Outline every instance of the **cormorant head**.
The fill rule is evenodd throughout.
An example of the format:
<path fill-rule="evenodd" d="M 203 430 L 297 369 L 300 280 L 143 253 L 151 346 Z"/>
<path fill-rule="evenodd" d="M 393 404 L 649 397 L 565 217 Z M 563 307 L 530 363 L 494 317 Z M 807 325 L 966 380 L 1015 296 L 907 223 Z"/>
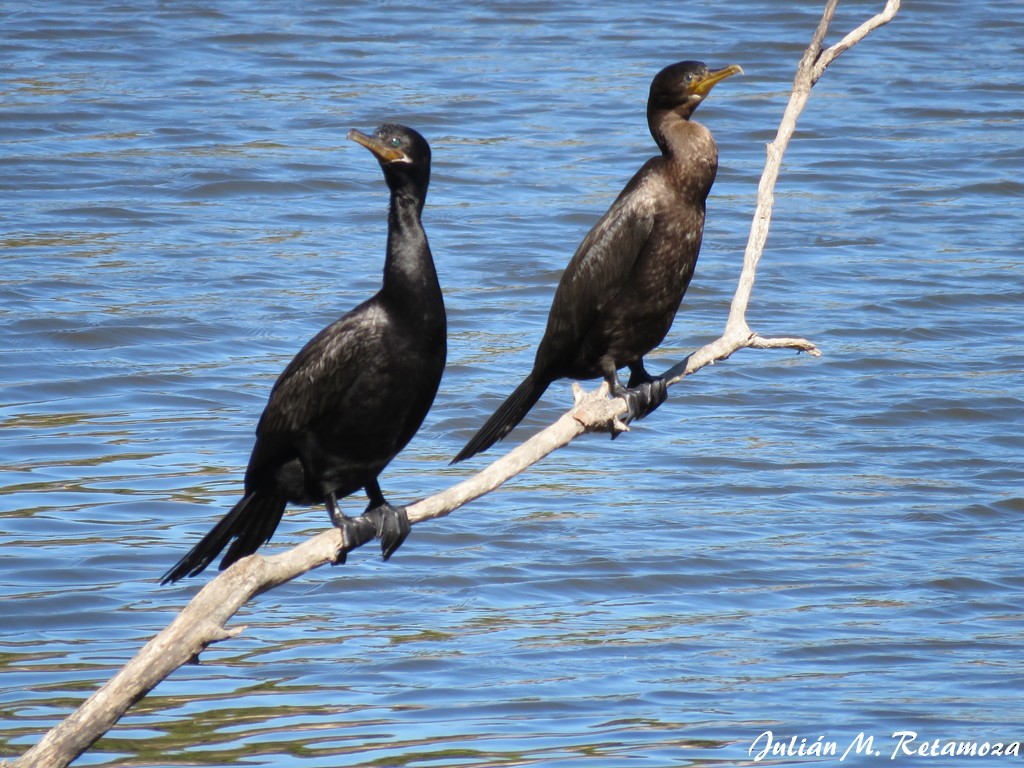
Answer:
<path fill-rule="evenodd" d="M 712 71 L 701 61 L 684 61 L 667 66 L 658 73 L 652 81 L 648 102 L 648 120 L 659 113 L 673 112 L 684 119 L 688 119 L 692 113 L 717 83 L 737 73 L 742 73 L 742 69 L 737 65 L 731 65 L 723 69 Z"/>
<path fill-rule="evenodd" d="M 377 128 L 371 137 L 355 129 L 349 131 L 348 138 L 355 141 L 369 150 L 378 159 L 389 187 L 394 191 L 403 188 L 409 187 L 421 198 L 425 196 L 430 174 L 431 151 L 428 143 L 416 130 L 397 124 L 383 124 Z"/>

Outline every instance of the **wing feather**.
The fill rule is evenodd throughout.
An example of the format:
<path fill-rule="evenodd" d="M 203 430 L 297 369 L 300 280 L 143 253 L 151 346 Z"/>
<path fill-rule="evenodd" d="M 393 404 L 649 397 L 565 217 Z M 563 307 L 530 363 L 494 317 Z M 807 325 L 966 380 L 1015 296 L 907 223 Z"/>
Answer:
<path fill-rule="evenodd" d="M 635 266 L 653 230 L 656 213 L 652 195 L 644 194 L 644 184 L 649 179 L 648 164 L 637 173 L 608 210 L 589 232 L 574 254 L 562 276 L 554 297 L 543 342 L 538 352 L 538 361 L 545 355 L 555 358 L 562 352 L 578 344 L 607 304 L 613 302 Z"/>
<path fill-rule="evenodd" d="M 320 331 L 296 355 L 277 378 L 256 429 L 256 439 L 246 473 L 247 488 L 269 468 L 277 467 L 299 456 L 295 437 L 312 432 L 330 410 L 337 414 L 338 403 L 345 400 L 348 392 L 359 387 L 361 377 L 366 374 L 366 355 L 381 344 L 378 331 L 383 327 L 382 309 L 371 299 Z"/>

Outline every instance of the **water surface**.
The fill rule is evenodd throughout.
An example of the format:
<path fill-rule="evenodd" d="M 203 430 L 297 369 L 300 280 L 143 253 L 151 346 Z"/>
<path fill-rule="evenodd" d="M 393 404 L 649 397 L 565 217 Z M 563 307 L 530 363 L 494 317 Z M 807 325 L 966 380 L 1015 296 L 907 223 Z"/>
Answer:
<path fill-rule="evenodd" d="M 750 765 L 759 733 L 846 745 L 859 733 L 873 735 L 882 758 L 850 754 L 843 764 L 872 765 L 889 757 L 900 729 L 928 740 L 1011 741 L 1022 738 L 1022 409 L 1021 296 L 1024 89 L 1019 74 L 1024 24 L 1016 2 L 917 2 L 834 65 L 816 88 L 788 153 L 749 320 L 760 333 L 808 336 L 825 356 L 745 351 L 673 388 L 669 403 L 616 442 L 590 435 L 450 518 L 421 526 L 387 565 L 368 549 L 259 598 L 236 619 L 247 631 L 166 680 L 77 764 L 115 766 L 265 766 Z M 373 159 L 343 136 L 390 119 L 413 125 L 433 143 L 434 171 L 425 218 L 451 320 L 449 364 L 435 407 L 417 437 L 381 478 L 392 500 L 406 502 L 446 487 L 484 465 L 483 458 L 452 468 L 446 464 L 528 369 L 558 275 L 581 238 L 652 149 L 642 110 L 651 76 L 682 58 L 743 65 L 747 76 L 722 83 L 696 115 L 715 133 L 722 157 L 697 274 L 674 329 L 649 366 L 660 371 L 720 332 L 732 294 L 765 152 L 785 105 L 793 70 L 820 13 L 815 3 L 486 3 L 437 8 L 405 3 L 68 3 L 40 0 L 5 14 L 0 166 L 0 372 L 0 757 L 20 755 L 163 628 L 208 576 L 164 588 L 156 580 L 236 500 L 256 421 L 275 375 L 312 333 L 372 293 L 380 282 L 387 192 Z M 323 510 L 292 510 L 267 550 L 278 551 L 325 527 Z M 566 382 L 553 387 L 509 441 L 519 441 L 558 416 L 571 402 Z M 851 1 L 840 6 L 834 39 L 883 5 Z M 798 755 L 775 764 L 836 763 Z"/>

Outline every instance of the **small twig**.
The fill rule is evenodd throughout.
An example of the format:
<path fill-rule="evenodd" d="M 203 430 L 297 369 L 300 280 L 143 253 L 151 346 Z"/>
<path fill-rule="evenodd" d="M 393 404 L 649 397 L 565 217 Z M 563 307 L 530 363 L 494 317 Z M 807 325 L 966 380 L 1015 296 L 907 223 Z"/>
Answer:
<path fill-rule="evenodd" d="M 823 52 L 819 57 L 813 70 L 812 83 L 816 83 L 824 73 L 826 69 L 837 57 L 864 38 L 874 30 L 892 20 L 900 8 L 901 0 L 887 0 L 885 9 L 846 35 L 838 42 Z"/>

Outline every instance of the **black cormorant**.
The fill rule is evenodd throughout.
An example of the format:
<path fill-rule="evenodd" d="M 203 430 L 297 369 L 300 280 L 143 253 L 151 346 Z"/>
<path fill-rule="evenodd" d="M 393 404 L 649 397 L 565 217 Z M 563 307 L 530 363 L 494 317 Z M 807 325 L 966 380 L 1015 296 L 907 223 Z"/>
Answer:
<path fill-rule="evenodd" d="M 562 378 L 585 379 L 604 377 L 614 395 L 625 397 L 630 405 L 629 418 L 641 418 L 663 402 L 667 393 L 664 382 L 645 371 L 642 357 L 664 340 L 690 281 L 701 245 L 706 201 L 717 171 L 717 148 L 709 129 L 688 119 L 716 83 L 743 70 L 735 65 L 711 72 L 703 62 L 683 61 L 664 68 L 652 80 L 647 107 L 648 128 L 662 153 L 644 164 L 581 243 L 560 279 L 531 372 L 452 461 L 456 463 L 490 447 L 516 427 L 553 381 Z M 628 389 L 623 388 L 616 372 L 625 366 L 631 370 Z"/>
<path fill-rule="evenodd" d="M 301 350 L 278 377 L 256 430 L 256 440 L 245 475 L 244 496 L 216 526 L 163 577 L 162 584 L 199 573 L 231 542 L 219 568 L 254 552 L 272 537 L 288 502 L 307 505 L 325 503 L 333 524 L 345 530 L 346 544 L 365 542 L 368 529 L 378 537 L 386 560 L 410 532 L 405 510 L 386 503 L 377 476 L 415 434 L 433 402 L 446 362 L 446 315 L 441 292 L 421 218 L 429 181 L 431 151 L 422 135 L 402 125 L 381 125 L 372 137 L 353 130 L 347 136 L 368 149 L 379 162 L 390 191 L 387 250 L 382 287 L 378 293 L 318 333 Z M 364 521 L 347 517 L 338 510 L 337 500 L 364 488 L 369 500 Z"/>

